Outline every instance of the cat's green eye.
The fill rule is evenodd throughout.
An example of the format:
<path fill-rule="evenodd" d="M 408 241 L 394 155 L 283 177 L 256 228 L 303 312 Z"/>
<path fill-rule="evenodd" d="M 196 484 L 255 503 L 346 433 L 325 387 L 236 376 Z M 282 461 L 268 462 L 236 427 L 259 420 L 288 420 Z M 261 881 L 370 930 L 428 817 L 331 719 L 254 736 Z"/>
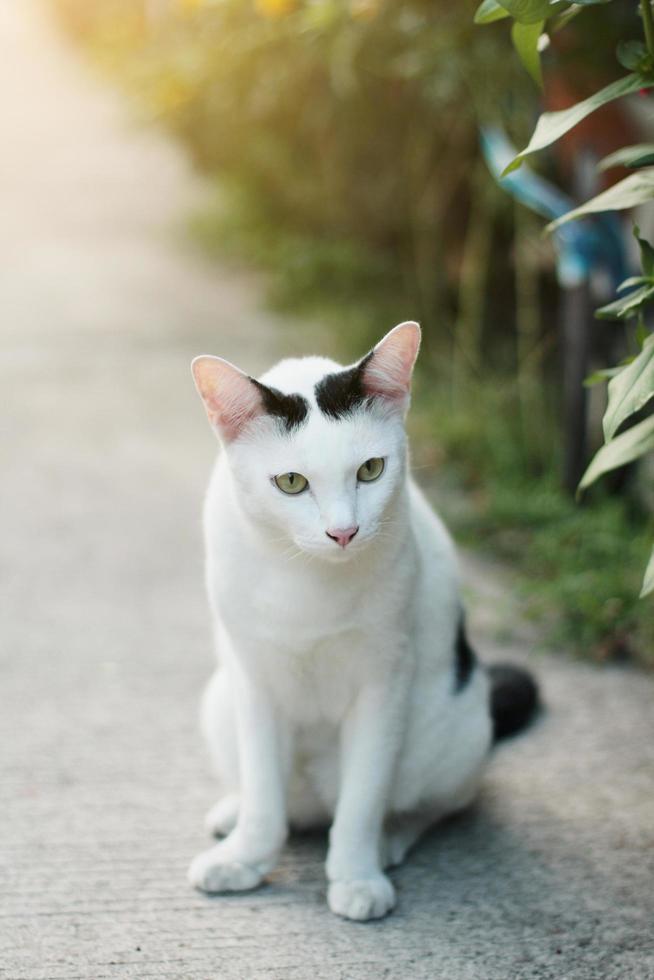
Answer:
<path fill-rule="evenodd" d="M 384 459 L 377 457 L 368 460 L 360 466 L 357 472 L 357 479 L 361 482 L 372 482 L 380 477 L 384 469 Z"/>
<path fill-rule="evenodd" d="M 302 493 L 308 486 L 308 482 L 306 478 L 300 474 L 295 472 L 289 472 L 274 477 L 274 481 L 276 485 L 284 494 L 295 495 Z"/>

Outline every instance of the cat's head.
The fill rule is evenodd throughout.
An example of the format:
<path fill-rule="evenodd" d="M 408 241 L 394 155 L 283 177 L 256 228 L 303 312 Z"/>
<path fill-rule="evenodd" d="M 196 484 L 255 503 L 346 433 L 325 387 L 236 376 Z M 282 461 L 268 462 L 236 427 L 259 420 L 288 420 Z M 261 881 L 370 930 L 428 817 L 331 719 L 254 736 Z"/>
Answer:
<path fill-rule="evenodd" d="M 327 560 L 345 560 L 361 552 L 376 536 L 390 528 L 392 504 L 405 480 L 406 444 L 404 422 L 409 403 L 411 377 L 420 342 L 419 324 L 407 321 L 392 329 L 364 358 L 347 368 L 319 357 L 284 360 L 256 381 L 222 358 L 200 355 L 191 367 L 210 422 L 225 447 L 239 503 L 254 521 L 270 529 L 270 537 Z"/>

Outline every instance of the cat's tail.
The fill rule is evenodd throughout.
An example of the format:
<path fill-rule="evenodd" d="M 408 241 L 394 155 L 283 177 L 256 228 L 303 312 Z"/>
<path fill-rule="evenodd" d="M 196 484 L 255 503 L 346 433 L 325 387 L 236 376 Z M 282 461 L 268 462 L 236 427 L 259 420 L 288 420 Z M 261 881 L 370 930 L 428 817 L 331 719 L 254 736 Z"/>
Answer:
<path fill-rule="evenodd" d="M 495 664 L 488 667 L 491 685 L 490 696 L 490 707 L 493 724 L 494 741 L 515 734 L 527 725 L 533 718 L 539 706 L 539 696 L 537 684 L 531 674 L 525 669 L 508 664 Z"/>

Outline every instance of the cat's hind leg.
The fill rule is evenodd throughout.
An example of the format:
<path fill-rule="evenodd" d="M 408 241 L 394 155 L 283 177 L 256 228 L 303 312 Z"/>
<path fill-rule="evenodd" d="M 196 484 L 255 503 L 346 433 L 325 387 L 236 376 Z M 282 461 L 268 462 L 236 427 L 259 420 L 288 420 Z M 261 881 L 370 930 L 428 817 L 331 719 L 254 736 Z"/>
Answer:
<path fill-rule="evenodd" d="M 200 890 L 211 893 L 247 890 L 257 887 L 265 874 L 275 867 L 288 830 L 285 790 L 291 744 L 290 734 L 265 688 L 239 669 L 232 660 L 229 676 L 218 670 L 209 686 L 203 707 L 203 722 L 216 756 L 223 790 L 239 795 L 236 825 L 227 836 L 192 861 L 188 873 L 190 883 Z M 221 735 L 233 743 L 235 751 L 225 758 Z M 241 782 L 239 778 L 240 770 L 248 777 Z M 235 671 L 235 683 L 229 684 Z M 234 697 L 224 699 L 231 691 Z"/>
<path fill-rule="evenodd" d="M 222 837 L 226 836 L 233 830 L 236 825 L 238 816 L 239 798 L 238 793 L 229 793 L 220 799 L 206 814 L 204 823 L 207 830 L 212 836 Z"/>
<path fill-rule="evenodd" d="M 218 668 L 211 677 L 203 693 L 200 709 L 200 721 L 202 732 L 208 746 L 213 766 L 222 788 L 227 792 L 237 791 L 239 784 L 239 767 L 236 723 L 233 700 L 229 677 L 225 668 Z"/>
<path fill-rule="evenodd" d="M 384 870 L 399 866 L 404 860 L 408 853 L 426 831 L 437 822 L 441 815 L 439 811 L 432 810 L 391 816 L 387 823 L 382 836 L 381 845 L 381 857 Z"/>
<path fill-rule="evenodd" d="M 215 805 L 211 807 L 205 817 L 204 823 L 207 830 L 213 836 L 227 836 L 235 827 L 238 815 L 239 793 L 239 780 L 238 751 L 235 720 L 233 710 L 233 699 L 230 695 L 228 675 L 224 669 L 218 669 L 211 678 L 204 692 L 201 707 L 201 727 L 207 743 L 222 794 Z"/>
<path fill-rule="evenodd" d="M 487 678 L 477 670 L 465 689 L 459 693 L 452 692 L 450 679 L 447 675 L 431 684 L 423 682 L 414 693 L 409 725 L 393 791 L 391 809 L 386 818 L 380 846 L 381 865 L 386 869 L 400 865 L 425 832 L 444 818 L 465 809 L 474 799 L 487 759 L 491 738 Z"/>

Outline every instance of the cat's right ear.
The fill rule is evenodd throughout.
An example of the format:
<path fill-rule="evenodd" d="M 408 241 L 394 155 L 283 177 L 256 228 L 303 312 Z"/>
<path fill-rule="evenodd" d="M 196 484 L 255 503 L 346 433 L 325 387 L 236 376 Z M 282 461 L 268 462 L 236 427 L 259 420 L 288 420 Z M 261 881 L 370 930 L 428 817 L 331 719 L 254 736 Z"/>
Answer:
<path fill-rule="evenodd" d="M 246 424 L 264 412 L 260 391 L 251 378 L 228 361 L 218 357 L 207 355 L 200 355 L 193 360 L 191 368 L 196 387 L 203 401 L 208 418 L 212 426 L 225 441 L 229 442 L 236 438 Z"/>

